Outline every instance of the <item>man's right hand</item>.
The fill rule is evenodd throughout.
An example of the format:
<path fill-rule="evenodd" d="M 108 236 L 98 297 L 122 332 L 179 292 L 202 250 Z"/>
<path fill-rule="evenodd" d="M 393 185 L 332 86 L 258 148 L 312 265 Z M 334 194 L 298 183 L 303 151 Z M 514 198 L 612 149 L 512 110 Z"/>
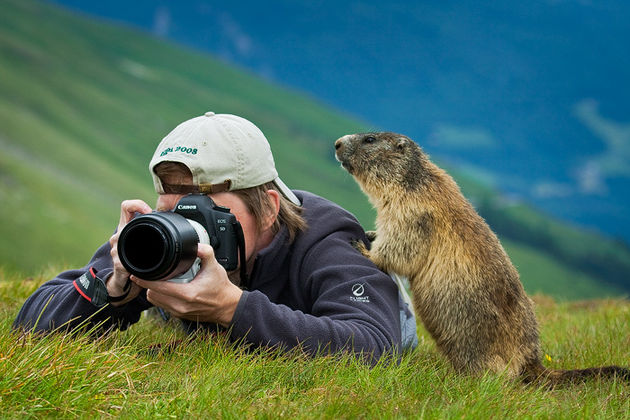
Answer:
<path fill-rule="evenodd" d="M 106 281 L 107 290 L 109 295 L 113 297 L 120 296 L 125 293 L 125 286 L 127 286 L 130 274 L 126 270 L 122 264 L 118 255 L 117 246 L 120 233 L 126 224 L 133 219 L 136 213 L 146 214 L 152 212 L 151 207 L 143 201 L 137 200 L 126 200 L 121 203 L 121 212 L 119 224 L 115 233 L 111 237 L 109 241 L 111 248 L 110 252 L 113 262 L 114 272 Z M 111 305 L 118 306 L 125 304 L 135 298 L 142 289 L 134 283 L 131 283 L 131 289 L 124 300 L 117 302 L 112 302 Z"/>

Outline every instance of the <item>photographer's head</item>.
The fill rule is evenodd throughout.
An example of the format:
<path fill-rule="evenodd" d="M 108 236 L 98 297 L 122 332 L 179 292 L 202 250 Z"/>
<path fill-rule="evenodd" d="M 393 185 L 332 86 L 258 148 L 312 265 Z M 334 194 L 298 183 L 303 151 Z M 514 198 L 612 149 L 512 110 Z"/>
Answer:
<path fill-rule="evenodd" d="M 159 194 L 168 193 L 212 193 L 245 189 L 272 182 L 276 187 L 289 201 L 298 206 L 301 204 L 295 195 L 279 178 L 269 144 L 263 133 L 251 122 L 243 118 L 228 114 L 217 114 L 208 111 L 205 115 L 191 119 L 180 124 L 161 141 L 150 163 L 150 168 L 156 190 Z M 192 184 L 188 186 L 171 185 L 163 183 L 155 171 L 157 164 L 168 162 L 180 162 L 190 170 L 192 177 Z"/>
<path fill-rule="evenodd" d="M 183 195 L 194 193 L 207 193 L 217 204 L 230 208 L 243 226 L 248 258 L 278 232 L 282 225 L 286 226 L 291 239 L 307 225 L 301 216 L 300 201 L 279 178 L 269 144 L 262 132 L 251 122 L 238 116 L 208 112 L 204 115 L 181 123 L 160 142 L 150 163 L 150 169 L 158 197 L 158 210 L 170 210 Z"/>

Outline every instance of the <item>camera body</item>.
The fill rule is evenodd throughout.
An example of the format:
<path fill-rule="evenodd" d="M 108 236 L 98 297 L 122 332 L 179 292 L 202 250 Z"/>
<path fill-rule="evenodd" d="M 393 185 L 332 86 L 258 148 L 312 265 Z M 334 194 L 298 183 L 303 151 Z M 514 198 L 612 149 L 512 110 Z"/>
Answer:
<path fill-rule="evenodd" d="M 172 281 L 185 282 L 192 280 L 199 268 L 199 260 L 197 256 L 198 243 L 207 243 L 213 247 L 216 260 L 228 271 L 234 270 L 238 267 L 239 248 L 244 246 L 242 230 L 240 224 L 228 208 L 216 205 L 211 198 L 203 194 L 190 194 L 180 199 L 173 211 L 161 211 L 137 216 L 126 225 L 121 232 L 118 242 L 118 252 L 121 262 L 128 272 L 146 280 L 159 280 L 168 278 Z"/>

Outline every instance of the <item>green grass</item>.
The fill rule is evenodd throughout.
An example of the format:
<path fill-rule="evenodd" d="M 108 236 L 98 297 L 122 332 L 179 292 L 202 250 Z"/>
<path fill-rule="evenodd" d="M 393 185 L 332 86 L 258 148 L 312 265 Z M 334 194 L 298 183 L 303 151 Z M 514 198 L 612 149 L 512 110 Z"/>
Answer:
<path fill-rule="evenodd" d="M 525 385 L 490 374 L 479 377 L 456 375 L 438 353 L 426 332 L 420 327 L 420 346 L 404 356 L 399 364 L 382 363 L 371 369 L 349 356 L 309 358 L 297 352 L 283 354 L 273 351 L 248 352 L 220 337 L 194 336 L 189 340 L 176 328 L 146 316 L 129 330 L 97 339 L 59 334 L 41 337 L 11 331 L 10 326 L 23 300 L 43 281 L 54 273 L 52 269 L 33 278 L 26 279 L 0 271 L 0 410 L 3 418 L 54 417 L 191 418 L 554 418 L 627 418 L 630 411 L 630 384 L 613 381 L 595 381 L 551 390 Z M 615 363 L 622 365 L 630 361 L 630 337 L 626 328 L 630 323 L 630 302 L 622 300 L 602 300 L 557 303 L 545 296 L 535 296 L 544 352 L 549 356 L 545 365 L 555 368 L 573 368 Z M 183 339 L 183 343 L 171 352 L 149 352 L 152 346 Z"/>

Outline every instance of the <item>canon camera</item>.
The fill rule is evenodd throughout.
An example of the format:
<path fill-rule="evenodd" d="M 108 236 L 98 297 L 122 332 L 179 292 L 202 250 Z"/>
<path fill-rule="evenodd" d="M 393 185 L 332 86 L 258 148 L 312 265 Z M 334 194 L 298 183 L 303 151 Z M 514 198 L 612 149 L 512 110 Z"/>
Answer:
<path fill-rule="evenodd" d="M 173 211 L 159 211 L 137 216 L 124 227 L 120 234 L 118 242 L 118 252 L 121 262 L 129 273 L 146 280 L 159 280 L 167 278 L 171 281 L 186 282 L 192 280 L 198 271 L 200 263 L 197 253 L 198 243 L 210 244 L 213 248 L 216 259 L 228 272 L 234 270 L 238 267 L 239 248 L 244 252 L 242 228 L 240 224 L 228 208 L 218 206 L 207 195 L 191 194 L 180 199 Z"/>

